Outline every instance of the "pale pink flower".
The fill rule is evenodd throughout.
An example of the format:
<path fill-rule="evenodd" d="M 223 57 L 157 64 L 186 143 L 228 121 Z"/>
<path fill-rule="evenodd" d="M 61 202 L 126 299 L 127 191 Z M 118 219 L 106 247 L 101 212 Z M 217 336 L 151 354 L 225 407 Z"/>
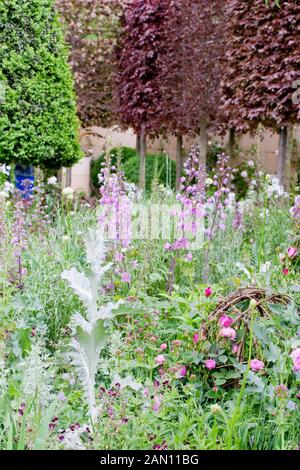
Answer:
<path fill-rule="evenodd" d="M 212 370 L 216 368 L 216 361 L 211 359 L 210 359 L 205 362 L 205 366 L 208 370 Z"/>
<path fill-rule="evenodd" d="M 117 252 L 116 251 L 114 258 L 115 261 L 118 262 L 122 262 L 124 258 L 124 257 L 123 253 Z"/>
<path fill-rule="evenodd" d="M 232 352 L 235 354 L 237 354 L 238 350 L 239 350 L 239 346 L 236 344 L 234 344 L 232 348 Z"/>
<path fill-rule="evenodd" d="M 167 251 L 170 251 L 174 248 L 173 247 L 170 243 L 167 243 L 164 245 L 164 249 Z"/>
<path fill-rule="evenodd" d="M 131 275 L 129 273 L 125 272 L 123 273 L 122 274 L 122 279 L 121 277 L 122 282 L 126 283 L 130 283 L 131 281 Z"/>
<path fill-rule="evenodd" d="M 297 248 L 293 247 L 290 247 L 288 250 L 288 254 L 289 258 L 293 259 L 297 254 L 298 252 Z"/>
<path fill-rule="evenodd" d="M 155 395 L 153 404 L 152 408 L 154 412 L 159 412 L 161 404 L 161 403 L 160 399 L 156 396 Z"/>
<path fill-rule="evenodd" d="M 163 365 L 166 361 L 165 356 L 163 355 L 159 355 L 155 358 L 155 362 L 160 365 Z"/>
<path fill-rule="evenodd" d="M 179 340 L 173 340 L 172 342 L 173 346 L 178 347 L 181 345 L 181 341 Z"/>
<path fill-rule="evenodd" d="M 294 362 L 296 360 L 299 358 L 300 358 L 300 348 L 295 349 L 291 354 L 291 356 Z"/>
<path fill-rule="evenodd" d="M 291 357 L 293 361 L 294 371 L 296 372 L 300 372 L 300 348 L 298 348 L 291 353 Z"/>
<path fill-rule="evenodd" d="M 163 350 L 163 351 L 167 349 L 167 345 L 168 344 L 165 343 L 161 344 L 160 349 Z"/>
<path fill-rule="evenodd" d="M 231 327 L 229 326 L 233 323 L 233 319 L 230 317 L 224 314 L 223 316 L 222 314 L 219 320 L 219 322 L 220 326 L 225 327 Z"/>
<path fill-rule="evenodd" d="M 250 363 L 250 367 L 252 370 L 252 371 L 256 372 L 262 370 L 265 366 L 263 361 L 256 359 L 252 359 Z"/>
<path fill-rule="evenodd" d="M 223 327 L 220 332 L 220 336 L 231 339 L 233 342 L 236 338 L 236 332 L 233 328 L 227 327 Z"/>
<path fill-rule="evenodd" d="M 187 372 L 187 368 L 184 366 L 180 368 L 179 373 L 180 377 L 185 377 Z"/>

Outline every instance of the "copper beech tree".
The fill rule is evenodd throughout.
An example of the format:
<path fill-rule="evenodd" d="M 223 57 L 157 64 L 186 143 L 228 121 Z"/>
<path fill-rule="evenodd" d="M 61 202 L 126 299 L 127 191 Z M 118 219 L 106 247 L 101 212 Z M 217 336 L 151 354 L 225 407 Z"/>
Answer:
<path fill-rule="evenodd" d="M 177 187 L 180 178 L 182 163 L 182 140 L 184 135 L 189 134 L 200 135 L 199 141 L 202 157 L 205 161 L 207 150 L 207 132 L 208 126 L 217 113 L 220 66 L 224 44 L 222 37 L 222 5 L 214 0 L 133 0 L 126 8 L 122 23 L 122 32 L 120 36 L 117 51 L 116 100 L 116 112 L 123 127 L 133 127 L 140 137 L 140 185 L 144 188 L 146 136 L 155 137 L 159 135 L 172 134 L 177 135 Z"/>
<path fill-rule="evenodd" d="M 267 6 L 260 0 L 251 0 L 246 2 L 242 0 L 231 0 L 227 2 L 226 35 L 226 66 L 224 70 L 222 91 L 223 97 L 222 111 L 230 127 L 241 133 L 255 130 L 259 124 L 277 131 L 280 135 L 278 153 L 278 176 L 281 184 L 285 184 L 286 176 L 287 147 L 289 126 L 299 122 L 300 116 L 300 108 L 293 96 L 295 96 L 295 85 L 300 80 L 300 50 L 299 46 L 300 26 L 300 3 L 292 0 L 282 0 L 279 8 L 273 1 Z"/>
<path fill-rule="evenodd" d="M 96 125 L 103 127 L 109 127 L 114 123 L 112 102 L 113 88 L 113 75 L 115 68 L 114 55 L 113 51 L 120 31 L 119 19 L 127 0 L 56 0 L 56 4 L 61 16 L 65 29 L 66 40 L 69 46 L 69 59 L 75 79 L 78 107 L 78 115 L 84 127 Z"/>
<path fill-rule="evenodd" d="M 167 24 L 168 30 L 167 38 L 172 38 L 167 42 L 165 55 L 163 57 L 161 85 L 163 98 L 163 106 L 165 110 L 165 122 L 169 134 L 174 133 L 177 137 L 177 181 L 179 182 L 183 158 L 182 145 L 182 136 L 187 135 L 197 136 L 200 152 L 200 158 L 205 164 L 208 150 L 208 129 L 214 127 L 219 117 L 218 108 L 220 101 L 220 76 L 222 72 L 225 45 L 223 36 L 224 28 L 224 3 L 216 0 L 177 0 L 171 3 L 173 8 Z"/>

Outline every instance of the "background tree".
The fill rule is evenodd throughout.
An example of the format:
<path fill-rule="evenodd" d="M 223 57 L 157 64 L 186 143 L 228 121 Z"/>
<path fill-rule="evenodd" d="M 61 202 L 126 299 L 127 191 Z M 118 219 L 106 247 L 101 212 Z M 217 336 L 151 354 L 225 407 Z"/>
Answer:
<path fill-rule="evenodd" d="M 0 161 L 7 162 L 13 161 L 27 165 L 56 168 L 73 165 L 81 156 L 78 138 L 79 127 L 76 112 L 72 75 L 67 62 L 67 52 L 58 18 L 52 0 L 3 0 L 0 4 L 0 76 L 4 76 L 5 88 L 5 99 L 0 102 Z"/>
<path fill-rule="evenodd" d="M 116 52 L 117 61 L 116 88 L 115 100 L 116 104 L 116 113 L 120 123 L 124 128 L 132 127 L 139 137 L 140 171 L 139 181 L 141 188 L 145 188 L 145 172 L 146 136 L 157 136 L 162 130 L 164 120 L 160 79 L 161 74 L 160 65 L 160 56 L 164 54 L 167 41 L 173 38 L 166 38 L 166 25 L 170 0 L 134 0 L 128 4 L 122 19 L 122 31 Z"/>
<path fill-rule="evenodd" d="M 299 46 L 300 22 L 300 4 L 295 1 L 282 1 L 279 8 L 273 3 L 266 8 L 265 3 L 260 0 L 252 0 L 247 2 L 240 0 L 230 0 L 228 3 L 226 40 L 227 50 L 226 56 L 227 64 L 223 77 L 223 92 L 224 96 L 222 110 L 229 125 L 239 132 L 253 131 L 260 123 L 266 127 L 276 130 L 280 135 L 280 140 L 278 152 L 278 174 L 281 184 L 285 184 L 286 180 L 285 170 L 287 157 L 288 127 L 300 121 L 300 106 L 293 102 L 294 84 L 300 77 L 300 50 Z"/>
<path fill-rule="evenodd" d="M 175 134 L 177 138 L 177 188 L 182 165 L 182 136 L 188 134 L 199 137 L 200 156 L 203 162 L 206 161 L 208 146 L 208 128 L 215 122 L 218 115 L 218 106 L 220 98 L 219 91 L 220 76 L 222 71 L 222 58 L 224 57 L 223 18 L 224 3 L 214 0 L 179 0 L 170 3 L 167 26 L 167 34 L 166 51 L 161 57 L 161 72 L 162 106 L 164 113 L 164 121 L 169 133 Z"/>
<path fill-rule="evenodd" d="M 207 147 L 207 132 L 208 126 L 216 116 L 218 99 L 220 64 L 224 45 L 223 41 L 222 8 L 219 1 L 197 0 L 164 0 L 160 2 L 153 0 L 135 0 L 127 7 L 123 20 L 123 29 L 118 48 L 117 101 L 117 111 L 123 125 L 134 128 L 138 134 L 154 136 L 161 134 L 175 134 L 177 138 L 177 188 L 181 172 L 183 156 L 182 148 L 183 136 L 187 134 L 199 135 L 202 160 L 206 161 Z M 144 163 L 145 141 L 144 136 L 140 139 L 141 147 L 141 184 L 144 177 Z"/>
<path fill-rule="evenodd" d="M 114 123 L 112 110 L 113 82 L 113 76 L 115 69 L 113 50 L 120 30 L 119 23 L 122 8 L 126 5 L 126 1 L 114 0 L 55 0 L 65 26 L 66 40 L 70 50 L 69 60 L 74 74 L 77 96 L 77 104 L 78 114 L 83 126 L 88 127 L 95 125 L 103 127 L 111 127 Z"/>

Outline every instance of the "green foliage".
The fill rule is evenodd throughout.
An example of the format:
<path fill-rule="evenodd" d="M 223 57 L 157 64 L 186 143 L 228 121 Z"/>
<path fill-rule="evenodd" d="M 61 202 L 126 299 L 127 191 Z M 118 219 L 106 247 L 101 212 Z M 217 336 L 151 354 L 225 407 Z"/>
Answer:
<path fill-rule="evenodd" d="M 160 184 L 165 186 L 169 185 L 173 188 L 175 187 L 176 173 L 176 164 L 163 155 L 147 154 L 146 161 L 146 190 L 149 192 L 155 183 Z M 139 179 L 139 159 L 136 150 L 128 147 L 113 148 L 109 153 L 111 165 L 118 165 L 118 161 L 121 168 L 124 171 L 127 182 L 138 185 Z M 98 176 L 105 158 L 105 154 L 103 154 L 96 161 L 92 162 L 91 175 L 92 184 L 95 188 L 99 188 Z"/>
<path fill-rule="evenodd" d="M 67 62 L 67 51 L 58 18 L 53 5 L 53 0 L 3 0 L 0 5 L 0 76 L 5 88 L 5 96 L 0 102 L 0 161 L 7 162 L 17 161 L 25 164 L 53 168 L 73 165 L 81 156 L 78 138 L 79 124 L 76 115 L 76 109 L 72 75 Z"/>

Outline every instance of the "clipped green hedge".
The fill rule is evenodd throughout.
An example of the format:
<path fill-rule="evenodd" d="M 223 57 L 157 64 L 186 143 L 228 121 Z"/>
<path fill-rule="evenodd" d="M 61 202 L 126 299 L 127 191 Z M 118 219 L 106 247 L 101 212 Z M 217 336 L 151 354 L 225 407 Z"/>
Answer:
<path fill-rule="evenodd" d="M 50 168 L 73 165 L 81 156 L 79 141 L 79 124 L 76 114 L 76 106 L 72 75 L 67 61 L 68 57 L 61 26 L 52 0 L 0 0 L 0 79 L 5 85 L 5 97 L 0 102 L 0 162 L 13 162 Z"/>
<path fill-rule="evenodd" d="M 172 188 L 175 188 L 176 176 L 176 166 L 175 162 L 168 159 L 169 173 L 167 167 L 166 156 L 163 155 L 147 154 L 146 161 L 146 190 L 150 191 L 155 180 L 166 187 L 168 181 L 170 180 Z M 139 176 L 139 159 L 136 150 L 128 147 L 122 147 L 118 148 L 115 148 L 110 151 L 110 159 L 112 165 L 117 165 L 118 160 L 124 173 L 128 182 L 138 184 Z M 99 188 L 98 175 L 102 167 L 102 163 L 104 160 L 104 153 L 98 159 L 92 162 L 91 169 L 91 180 L 93 188 Z"/>

